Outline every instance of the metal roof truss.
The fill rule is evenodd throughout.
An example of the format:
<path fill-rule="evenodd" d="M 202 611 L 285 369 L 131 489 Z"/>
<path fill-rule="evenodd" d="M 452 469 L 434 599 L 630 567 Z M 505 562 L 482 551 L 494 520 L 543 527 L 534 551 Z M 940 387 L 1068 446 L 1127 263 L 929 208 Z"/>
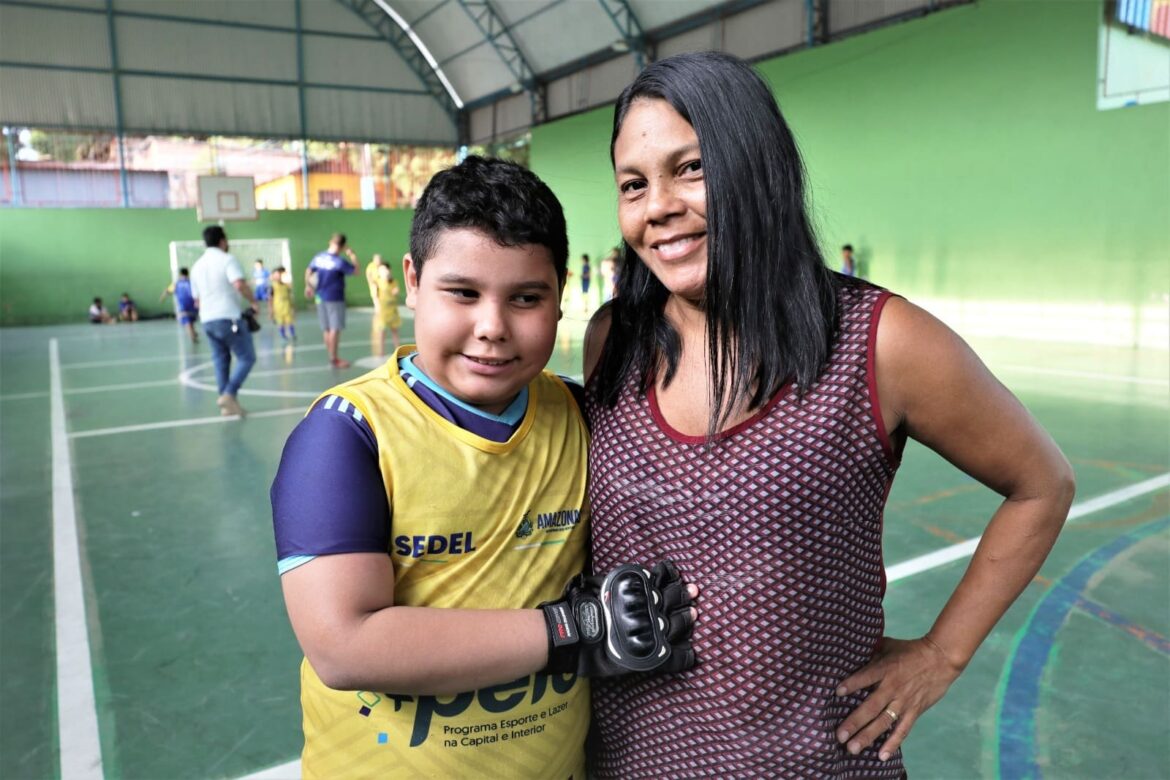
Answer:
<path fill-rule="evenodd" d="M 547 117 L 543 90 L 538 83 L 534 72 L 523 52 L 513 37 L 508 26 L 496 12 L 488 0 L 458 0 L 459 4 L 472 20 L 516 79 L 518 84 L 512 91 L 527 90 L 530 96 L 532 120 L 533 125 L 543 122 Z"/>
<path fill-rule="evenodd" d="M 653 59 L 645 33 L 633 10 L 626 0 L 597 0 L 601 5 L 616 27 L 623 40 L 635 57 L 639 70 Z"/>
<path fill-rule="evenodd" d="M 340 4 L 352 11 L 365 21 L 375 32 L 392 46 L 424 84 L 427 90 L 442 107 L 455 123 L 459 122 L 460 108 L 456 105 L 439 78 L 430 62 L 425 58 L 407 32 L 400 27 L 374 0 L 335 0 Z"/>

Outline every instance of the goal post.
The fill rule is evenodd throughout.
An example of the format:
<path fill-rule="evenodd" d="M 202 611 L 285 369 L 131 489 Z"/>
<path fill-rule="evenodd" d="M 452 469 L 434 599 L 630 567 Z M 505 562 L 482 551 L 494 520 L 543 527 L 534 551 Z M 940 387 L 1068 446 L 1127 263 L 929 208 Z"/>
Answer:
<path fill-rule="evenodd" d="M 251 284 L 253 263 L 258 259 L 263 261 L 266 269 L 270 271 L 281 265 L 292 274 L 290 247 L 288 238 L 248 238 L 246 239 L 229 239 L 229 251 L 239 261 L 246 280 Z M 190 269 L 207 248 L 201 240 L 171 241 L 169 245 L 170 268 L 172 283 L 177 279 L 179 269 L 185 267 Z"/>

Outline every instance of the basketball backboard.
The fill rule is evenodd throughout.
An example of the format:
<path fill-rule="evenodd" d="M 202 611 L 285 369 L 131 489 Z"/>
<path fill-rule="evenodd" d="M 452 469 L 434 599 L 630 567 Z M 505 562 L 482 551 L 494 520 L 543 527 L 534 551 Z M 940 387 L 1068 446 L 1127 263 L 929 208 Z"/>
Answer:
<path fill-rule="evenodd" d="M 211 221 L 235 221 L 254 220 L 258 219 L 254 195 L 254 179 L 250 176 L 208 176 L 198 176 L 197 219 L 202 222 Z"/>

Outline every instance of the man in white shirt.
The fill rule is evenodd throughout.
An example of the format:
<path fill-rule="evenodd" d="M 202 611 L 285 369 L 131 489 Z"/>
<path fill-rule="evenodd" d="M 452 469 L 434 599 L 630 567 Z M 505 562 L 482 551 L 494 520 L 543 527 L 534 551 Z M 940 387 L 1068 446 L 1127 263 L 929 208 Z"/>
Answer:
<path fill-rule="evenodd" d="M 211 350 L 219 394 L 217 404 L 224 416 L 244 416 L 245 411 L 238 402 L 237 395 L 241 385 L 255 363 L 255 354 L 251 332 L 241 314 L 246 306 L 254 306 L 255 299 L 237 259 L 227 252 L 229 246 L 225 231 L 219 226 L 210 226 L 202 232 L 207 249 L 191 268 L 190 275 L 191 288 Z M 238 360 L 235 369 L 230 371 L 233 352 Z"/>

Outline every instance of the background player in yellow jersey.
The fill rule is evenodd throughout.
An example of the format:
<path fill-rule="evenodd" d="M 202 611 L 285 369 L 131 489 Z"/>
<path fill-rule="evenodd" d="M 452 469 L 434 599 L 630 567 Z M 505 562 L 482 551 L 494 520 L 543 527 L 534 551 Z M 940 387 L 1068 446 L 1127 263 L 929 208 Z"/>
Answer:
<path fill-rule="evenodd" d="M 365 269 L 365 276 L 373 305 L 377 307 L 378 303 L 377 290 L 377 280 L 379 268 L 385 264 L 381 254 L 376 253 L 372 255 L 370 263 L 368 263 Z"/>
<path fill-rule="evenodd" d="M 268 282 L 270 289 L 269 301 L 271 318 L 278 327 L 282 339 L 295 341 L 296 337 L 295 326 L 295 315 L 292 303 L 292 290 L 288 273 L 284 267 L 280 266 L 273 271 Z"/>
<path fill-rule="evenodd" d="M 401 316 L 398 309 L 400 288 L 388 264 L 384 262 L 380 254 L 375 254 L 365 271 L 375 312 L 372 323 L 371 340 L 373 354 L 380 357 L 384 354 L 385 330 L 390 329 L 395 351 L 400 347 L 400 338 Z"/>
<path fill-rule="evenodd" d="M 586 491 L 587 431 L 574 390 L 544 369 L 554 345 L 568 255 L 564 218 L 557 198 L 535 175 L 512 163 L 473 157 L 433 178 L 417 206 L 404 265 L 408 305 L 414 309 L 417 346 L 404 346 L 381 368 L 331 389 L 315 402 L 288 440 L 271 493 L 278 562 L 288 614 L 302 649 L 303 773 L 306 778 L 464 777 L 557 778 L 584 777 L 584 743 L 589 721 L 588 678 L 639 671 L 676 672 L 691 667 L 692 595 L 670 563 L 626 566 L 584 577 L 589 534 Z"/>

